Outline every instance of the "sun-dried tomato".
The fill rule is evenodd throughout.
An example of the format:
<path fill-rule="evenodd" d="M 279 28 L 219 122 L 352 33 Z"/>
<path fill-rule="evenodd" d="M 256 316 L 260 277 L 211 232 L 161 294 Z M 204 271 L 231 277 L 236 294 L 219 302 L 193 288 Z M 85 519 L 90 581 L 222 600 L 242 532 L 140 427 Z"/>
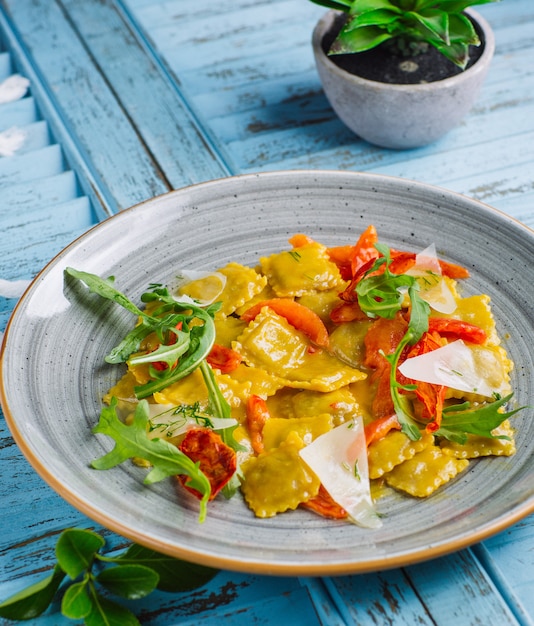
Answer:
<path fill-rule="evenodd" d="M 235 451 L 223 442 L 222 438 L 210 428 L 193 428 L 187 432 L 178 448 L 193 461 L 199 464 L 200 470 L 205 474 L 211 485 L 210 501 L 218 494 L 234 475 L 237 467 L 237 460 Z M 202 495 L 187 485 L 188 479 L 187 475 L 179 475 L 178 479 L 185 488 L 201 500 Z"/>

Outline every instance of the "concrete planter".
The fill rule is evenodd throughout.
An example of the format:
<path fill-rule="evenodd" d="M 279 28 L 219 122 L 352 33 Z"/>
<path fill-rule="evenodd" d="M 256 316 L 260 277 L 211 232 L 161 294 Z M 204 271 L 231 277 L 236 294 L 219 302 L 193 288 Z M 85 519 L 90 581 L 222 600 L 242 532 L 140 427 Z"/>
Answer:
<path fill-rule="evenodd" d="M 324 91 L 332 107 L 340 119 L 354 132 L 362 138 L 381 147 L 400 149 L 420 147 L 435 141 L 460 123 L 473 104 L 479 92 L 494 53 L 495 43 L 493 32 L 486 20 L 470 9 L 467 14 L 479 25 L 484 50 L 477 62 L 458 75 L 438 81 L 420 84 L 389 84 L 365 79 L 339 68 L 325 53 L 322 46 L 323 38 L 334 26 L 335 18 L 340 14 L 333 11 L 326 13 L 314 29 L 312 43 L 317 68 Z"/>

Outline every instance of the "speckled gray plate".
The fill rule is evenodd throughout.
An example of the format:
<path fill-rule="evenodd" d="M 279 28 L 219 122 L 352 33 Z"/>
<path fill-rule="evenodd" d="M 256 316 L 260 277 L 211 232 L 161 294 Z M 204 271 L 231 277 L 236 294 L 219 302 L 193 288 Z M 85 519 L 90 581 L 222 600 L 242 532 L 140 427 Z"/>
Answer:
<path fill-rule="evenodd" d="M 534 235 L 528 228 L 477 201 L 434 187 L 393 178 L 347 172 L 292 171 L 235 177 L 193 186 L 151 200 L 104 221 L 65 249 L 39 274 L 17 306 L 5 333 L 1 374 L 1 401 L 12 435 L 36 471 L 69 502 L 95 520 L 126 537 L 171 555 L 222 568 L 270 574 L 312 575 L 360 572 L 398 566 L 444 554 L 485 538 L 534 511 L 534 420 L 529 409 L 516 418 L 518 453 L 513 457 L 476 461 L 454 482 L 424 502 L 392 495 L 379 501 L 378 510 L 385 515 L 383 529 L 372 531 L 298 511 L 265 520 L 255 519 L 240 497 L 212 502 L 206 523 L 198 524 L 198 503 L 191 497 L 178 497 L 169 480 L 149 488 L 141 484 L 146 471 L 128 463 L 103 473 L 89 468 L 89 462 L 110 448 L 110 439 L 90 434 L 101 410 L 100 398 L 122 373 L 119 368 L 105 364 L 103 358 L 132 325 L 132 315 L 64 281 L 63 269 L 68 265 L 104 276 L 115 275 L 118 287 L 136 300 L 151 282 L 165 282 L 180 268 L 215 268 L 231 260 L 254 264 L 260 256 L 287 246 L 288 236 L 301 231 L 330 246 L 351 243 L 370 222 L 377 227 L 381 240 L 396 248 L 419 250 L 434 241 L 442 258 L 467 266 L 473 275 L 466 285 L 467 293 L 490 293 L 500 334 L 516 366 L 513 383 L 518 404 L 530 404 L 534 395 L 533 329 L 534 291 L 531 284 Z"/>

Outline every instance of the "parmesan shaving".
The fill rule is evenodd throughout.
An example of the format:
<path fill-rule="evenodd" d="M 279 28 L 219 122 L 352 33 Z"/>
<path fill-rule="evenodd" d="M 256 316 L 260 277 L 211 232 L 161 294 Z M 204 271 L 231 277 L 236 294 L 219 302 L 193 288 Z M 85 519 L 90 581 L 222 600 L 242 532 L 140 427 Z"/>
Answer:
<path fill-rule="evenodd" d="M 407 359 L 398 368 L 401 374 L 410 379 L 433 384 L 443 385 L 450 388 L 471 393 L 475 393 L 487 397 L 491 397 L 494 391 L 489 386 L 485 379 L 477 370 L 472 351 L 462 340 L 457 340 L 433 351 Z"/>
<path fill-rule="evenodd" d="M 416 260 L 415 265 L 406 273 L 419 279 L 420 290 L 419 295 L 424 300 L 435 310 L 440 313 L 447 314 L 453 313 L 457 307 L 456 299 L 447 282 L 443 279 L 441 269 L 434 244 L 432 244 L 416 255 Z"/>
<path fill-rule="evenodd" d="M 366 444 L 362 417 L 358 417 L 353 421 L 347 422 L 318 437 L 314 441 L 299 452 L 300 456 L 319 479 L 334 501 L 346 511 L 350 520 L 357 525 L 368 528 L 380 528 L 382 523 L 374 508 L 370 492 Z"/>

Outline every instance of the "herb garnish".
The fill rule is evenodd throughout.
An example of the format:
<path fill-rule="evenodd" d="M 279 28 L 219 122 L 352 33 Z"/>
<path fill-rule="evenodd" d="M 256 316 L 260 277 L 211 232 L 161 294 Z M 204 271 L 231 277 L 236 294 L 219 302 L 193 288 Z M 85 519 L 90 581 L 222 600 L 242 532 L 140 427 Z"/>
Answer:
<path fill-rule="evenodd" d="M 142 400 L 180 380 L 199 368 L 208 391 L 208 405 L 206 413 L 218 418 L 231 418 L 230 407 L 219 388 L 213 372 L 206 359 L 215 341 L 214 315 L 220 307 L 219 302 L 202 308 L 188 301 L 182 302 L 175 299 L 159 284 L 152 284 L 152 290 L 141 295 L 142 302 L 152 304 L 151 314 L 138 308 L 129 298 L 114 287 L 114 278 L 103 279 L 96 275 L 68 267 L 66 273 L 86 284 L 89 290 L 121 306 L 138 317 L 139 323 L 105 358 L 106 362 L 113 364 L 128 362 L 133 365 L 150 364 L 149 372 L 152 379 L 145 384 L 134 387 L 136 398 Z M 182 474 L 190 476 L 188 485 L 202 494 L 201 507 L 199 517 L 201 522 L 205 517 L 206 506 L 210 493 L 209 482 L 199 468 L 174 446 L 167 441 L 147 438 L 148 422 L 149 418 L 147 404 L 139 401 L 132 425 L 127 426 L 116 416 L 116 400 L 112 400 L 110 407 L 103 408 L 95 432 L 106 434 L 115 439 L 115 448 L 107 455 L 93 462 L 93 468 L 108 469 L 132 457 L 142 458 L 150 462 L 155 468 L 146 476 L 145 483 L 153 483 L 171 475 Z M 161 345 L 151 353 L 137 355 L 142 341 L 152 333 L 156 333 Z M 233 437 L 236 424 L 219 432 L 224 443 L 237 451 L 243 448 Z M 222 492 L 229 498 L 235 491 L 240 483 L 235 475 Z M 156 363 L 165 363 L 167 367 L 160 370 L 152 366 Z"/>
<path fill-rule="evenodd" d="M 401 386 L 396 379 L 396 371 L 402 352 L 407 345 L 414 345 L 428 329 L 428 320 L 430 313 L 430 306 L 418 295 L 419 287 L 416 277 L 405 274 L 393 274 L 389 268 L 391 261 L 391 254 L 389 249 L 386 245 L 378 243 L 374 245 L 381 255 L 367 271 L 356 287 L 358 302 L 362 310 L 371 318 L 379 317 L 393 319 L 398 312 L 402 310 L 407 292 L 410 301 L 411 309 L 407 330 L 393 354 L 384 356 L 390 364 L 390 389 L 394 406 L 402 431 L 413 440 L 417 440 L 422 436 L 416 420 L 412 413 L 409 399 L 400 393 L 401 389 L 413 389 L 413 386 Z M 374 274 L 383 267 L 383 273 Z"/>
<path fill-rule="evenodd" d="M 184 474 L 189 477 L 188 485 L 203 495 L 200 504 L 199 522 L 205 521 L 207 505 L 211 491 L 210 482 L 195 463 L 175 446 L 163 439 L 158 438 L 150 439 L 147 434 L 149 417 L 148 404 L 146 400 L 142 400 L 137 406 L 134 415 L 132 424 L 127 425 L 118 418 L 116 410 L 117 402 L 116 398 L 112 398 L 110 406 L 102 409 L 99 422 L 92 432 L 108 435 L 115 441 L 115 446 L 111 451 L 91 463 L 93 468 L 101 470 L 109 469 L 131 458 L 140 458 L 149 462 L 153 466 L 143 482 L 148 485 L 162 480 L 168 477 Z"/>
<path fill-rule="evenodd" d="M 364 274 L 356 286 L 356 291 L 360 308 L 371 318 L 379 317 L 393 319 L 398 312 L 405 308 L 405 297 L 409 297 L 409 317 L 407 330 L 392 354 L 382 354 L 390 364 L 390 390 L 394 408 L 402 430 L 411 440 L 418 440 L 422 437 L 419 422 L 414 414 L 409 398 L 400 391 L 413 391 L 418 385 L 401 385 L 396 378 L 397 368 L 404 349 L 416 343 L 429 328 L 430 305 L 419 296 L 419 285 L 416 277 L 405 274 L 394 274 L 390 271 L 391 255 L 389 247 L 376 242 L 375 246 L 380 255 Z M 493 402 L 474 407 L 468 402 L 444 408 L 440 427 L 434 434 L 462 444 L 466 442 L 468 433 L 493 438 L 507 438 L 493 435 L 492 433 L 504 420 L 526 407 L 522 407 L 503 413 L 504 408 L 514 395 L 510 394 L 503 398 L 496 398 Z"/>

